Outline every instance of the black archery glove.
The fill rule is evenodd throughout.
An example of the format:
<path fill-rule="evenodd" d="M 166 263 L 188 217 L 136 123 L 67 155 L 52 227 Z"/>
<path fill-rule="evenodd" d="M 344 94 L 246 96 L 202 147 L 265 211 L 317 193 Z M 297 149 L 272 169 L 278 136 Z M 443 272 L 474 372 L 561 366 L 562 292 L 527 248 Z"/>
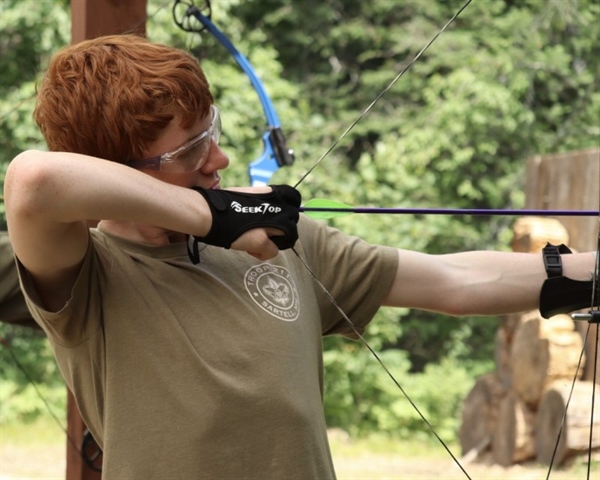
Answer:
<path fill-rule="evenodd" d="M 212 225 L 208 234 L 203 237 L 193 237 L 197 240 L 212 245 L 229 248 L 234 241 L 247 231 L 256 228 L 274 228 L 282 231 L 284 236 L 271 236 L 270 238 L 280 250 L 288 249 L 294 246 L 298 238 L 297 223 L 299 219 L 299 208 L 301 204 L 301 194 L 295 189 L 286 185 L 274 185 L 271 192 L 263 193 L 249 193 L 227 190 L 215 190 L 192 187 L 205 198 L 210 208 L 212 216 Z"/>

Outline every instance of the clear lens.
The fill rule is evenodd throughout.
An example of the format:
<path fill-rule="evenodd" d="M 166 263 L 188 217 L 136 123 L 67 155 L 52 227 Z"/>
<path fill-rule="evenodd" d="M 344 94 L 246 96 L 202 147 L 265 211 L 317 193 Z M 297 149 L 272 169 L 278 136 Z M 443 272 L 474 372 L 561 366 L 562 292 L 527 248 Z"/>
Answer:
<path fill-rule="evenodd" d="M 208 131 L 206 134 L 199 138 L 185 149 L 171 157 L 168 162 L 163 162 L 161 165 L 161 171 L 191 171 L 198 170 L 206 162 L 210 149 L 212 135 Z"/>
<path fill-rule="evenodd" d="M 219 109 L 215 105 L 211 106 L 212 118 L 211 127 L 206 131 L 200 134 L 197 138 L 192 140 L 189 144 L 185 145 L 167 157 L 167 155 L 163 156 L 160 167 L 160 171 L 171 172 L 182 171 L 186 172 L 198 170 L 203 166 L 209 155 L 212 139 L 218 144 L 221 132 L 221 121 Z"/>
<path fill-rule="evenodd" d="M 158 170 L 166 172 L 186 172 L 198 170 L 203 166 L 209 155 L 212 141 L 218 144 L 221 133 L 221 121 L 219 109 L 213 104 L 211 108 L 212 117 L 211 126 L 208 130 L 203 132 L 193 139 L 173 151 L 154 157 L 141 160 L 132 160 L 124 163 L 133 168 L 154 170 Z"/>

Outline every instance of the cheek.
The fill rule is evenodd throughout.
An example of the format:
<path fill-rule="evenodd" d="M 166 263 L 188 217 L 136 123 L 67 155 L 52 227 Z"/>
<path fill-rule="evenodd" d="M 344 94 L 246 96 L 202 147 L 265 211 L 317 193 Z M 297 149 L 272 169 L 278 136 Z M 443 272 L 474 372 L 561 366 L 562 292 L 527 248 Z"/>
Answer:
<path fill-rule="evenodd" d="M 196 185 L 198 180 L 198 171 L 184 172 L 159 172 L 152 170 L 141 170 L 145 173 L 159 180 L 173 185 L 189 188 Z"/>

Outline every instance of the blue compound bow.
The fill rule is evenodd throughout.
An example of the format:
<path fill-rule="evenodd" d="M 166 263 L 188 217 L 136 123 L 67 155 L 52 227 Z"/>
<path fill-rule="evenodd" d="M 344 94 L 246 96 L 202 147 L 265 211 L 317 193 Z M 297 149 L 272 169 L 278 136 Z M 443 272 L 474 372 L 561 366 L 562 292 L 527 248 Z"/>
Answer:
<path fill-rule="evenodd" d="M 176 24 L 185 31 L 200 33 L 206 29 L 225 47 L 249 78 L 251 83 L 258 95 L 266 117 L 267 125 L 266 130 L 262 136 L 264 149 L 260 157 L 249 164 L 249 178 L 252 186 L 266 185 L 275 171 L 281 167 L 293 164 L 294 160 L 294 152 L 288 148 L 279 119 L 271 99 L 254 69 L 246 57 L 238 51 L 226 35 L 221 32 L 213 23 L 211 19 L 211 6 L 209 0 L 205 0 L 203 8 L 199 8 L 192 3 L 175 0 L 173 8 L 173 17 Z"/>

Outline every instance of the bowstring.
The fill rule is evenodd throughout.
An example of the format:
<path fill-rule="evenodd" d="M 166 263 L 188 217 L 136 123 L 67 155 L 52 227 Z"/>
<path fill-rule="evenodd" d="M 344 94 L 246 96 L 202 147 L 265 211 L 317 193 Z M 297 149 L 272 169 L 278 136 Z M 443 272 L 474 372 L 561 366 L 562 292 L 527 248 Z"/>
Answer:
<path fill-rule="evenodd" d="M 586 331 L 583 340 L 583 344 L 569 393 L 562 416 L 559 429 L 546 476 L 546 480 L 549 480 L 556 456 L 566 421 L 568 410 L 585 352 L 586 345 L 587 345 L 594 313 L 600 312 L 600 306 L 596 306 L 600 301 L 597 297 L 597 291 L 600 273 L 600 213 L 598 217 L 597 233 L 598 231 L 594 269 L 592 273 L 592 290 L 590 310 L 590 317 Z M 598 356 L 598 346 L 600 339 L 600 325 L 596 321 L 595 338 L 594 359 L 593 363 L 590 426 L 587 461 L 587 480 L 590 480 L 592 456 L 596 389 Z M 599 175 L 599 190 L 598 205 L 600 209 L 600 172 Z"/>
<path fill-rule="evenodd" d="M 396 83 L 405 73 L 409 71 L 416 62 L 429 48 L 438 38 L 470 4 L 473 0 L 468 0 L 450 19 L 414 57 L 392 80 L 376 97 L 367 108 L 362 111 L 358 116 L 321 156 L 298 181 L 293 187 L 297 188 L 311 173 L 337 146 L 363 118 L 367 115 L 378 102 Z"/>
<path fill-rule="evenodd" d="M 563 433 L 569 407 L 574 389 L 585 353 L 585 345 L 586 345 L 590 330 L 590 325 L 588 325 L 583 341 L 583 346 L 579 356 L 578 362 L 575 371 L 574 378 L 572 382 L 562 416 L 560 425 L 549 465 L 548 471 L 546 476 L 546 480 L 549 480 L 554 464 L 554 463 L 560 442 Z M 589 480 L 589 472 L 588 474 L 588 480 Z"/>
<path fill-rule="evenodd" d="M 443 446 L 446 451 L 469 480 L 472 480 L 469 475 L 452 452 L 433 427 L 392 373 L 361 333 L 320 280 L 306 262 L 300 255 L 294 247 L 290 248 L 306 269 L 313 280 L 319 287 L 351 328 L 354 333 L 363 344 L 370 352 L 384 370 L 388 376 L 400 390 L 406 399 L 415 410 L 426 425 L 436 438 Z"/>
<path fill-rule="evenodd" d="M 300 261 L 313 280 L 325 294 L 357 336 L 374 357 L 401 392 L 456 464 L 468 479 L 472 480 L 465 469 L 420 410 L 375 351 L 369 344 L 324 285 L 320 281 L 304 259 L 299 254 L 292 246 L 292 251 Z M 298 181 L 293 188 L 297 188 L 314 170 L 336 147 L 349 133 L 356 125 L 360 121 L 368 114 L 377 103 L 416 62 L 440 36 L 470 4 L 473 0 L 467 0 L 462 6 L 450 19 L 396 76 L 392 80 L 376 97 L 367 108 L 360 113 L 360 114 L 332 144 Z"/>
<path fill-rule="evenodd" d="M 595 336 L 595 343 L 592 382 L 592 390 L 590 428 L 588 452 L 587 473 L 587 479 L 590 480 L 590 472 L 592 460 L 592 450 L 594 425 L 595 403 L 597 380 L 598 354 L 598 349 L 600 338 L 600 324 L 596 321 Z M 596 315 L 600 315 L 600 304 L 598 296 L 598 286 L 600 271 L 600 214 L 598 217 L 598 232 L 595 267 L 593 275 L 592 290 L 592 296 L 591 313 L 596 312 Z M 599 173 L 599 187 L 598 204 L 600 208 L 600 170 Z M 588 323 L 588 332 L 592 324 Z"/>

